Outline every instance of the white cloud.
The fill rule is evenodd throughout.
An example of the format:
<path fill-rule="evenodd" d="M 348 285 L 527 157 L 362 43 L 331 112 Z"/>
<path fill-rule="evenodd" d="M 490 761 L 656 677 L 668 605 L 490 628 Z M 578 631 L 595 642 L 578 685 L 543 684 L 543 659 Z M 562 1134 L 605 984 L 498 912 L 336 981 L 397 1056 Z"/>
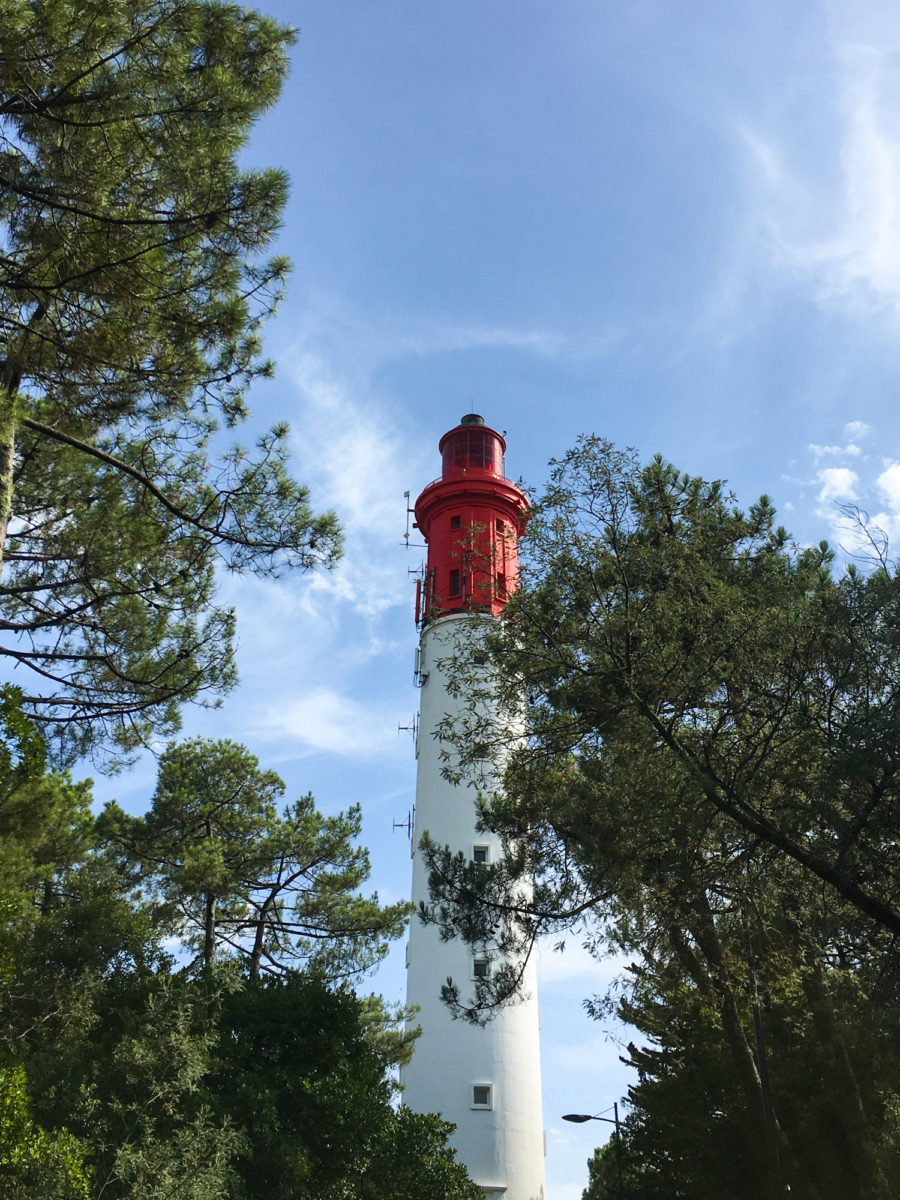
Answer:
<path fill-rule="evenodd" d="M 842 191 L 831 213 L 832 232 L 817 241 L 791 237 L 792 248 L 798 265 L 818 277 L 819 298 L 825 305 L 849 309 L 860 314 L 871 313 L 884 306 L 900 306 L 900 227 L 897 216 L 900 187 L 900 145 L 895 134 L 896 114 L 882 96 L 883 77 L 887 66 L 883 52 L 871 46 L 843 46 L 838 55 L 840 99 L 840 163 L 842 170 Z M 814 184 L 808 195 L 813 201 Z"/>
<path fill-rule="evenodd" d="M 900 463 L 896 462 L 888 466 L 877 478 L 876 484 L 882 495 L 892 507 L 895 512 L 900 514 Z"/>
<path fill-rule="evenodd" d="M 879 531 L 887 537 L 887 550 L 889 555 L 895 559 L 900 548 L 900 512 L 890 512 L 880 511 L 870 516 L 869 524 L 873 531 Z"/>
<path fill-rule="evenodd" d="M 804 490 L 813 485 L 818 487 L 817 502 L 812 511 L 818 519 L 828 523 L 831 543 L 842 550 L 846 556 L 868 562 L 874 562 L 884 553 L 896 555 L 896 547 L 900 545 L 900 461 L 881 458 L 879 474 L 873 456 L 859 454 L 859 472 L 846 466 L 821 468 L 812 480 L 783 476 L 786 481 Z M 875 431 L 861 422 L 850 422 L 844 429 L 845 435 L 867 437 Z M 818 460 L 823 449 L 849 454 L 855 443 L 842 447 L 809 445 L 808 450 Z M 784 508 L 794 507 L 788 502 Z M 843 509 L 849 503 L 849 512 Z"/>
<path fill-rule="evenodd" d="M 338 376 L 320 356 L 298 352 L 284 364 L 296 387 L 301 408 L 293 448 L 298 475 L 309 483 L 317 506 L 334 508 L 342 524 L 345 540 L 344 558 L 332 572 L 314 572 L 304 580 L 303 610 L 310 617 L 330 609 L 346 608 L 374 622 L 389 608 L 410 602 L 410 589 L 399 551 L 404 541 L 407 502 L 403 493 L 429 477 L 434 468 L 434 453 L 427 454 L 415 425 L 408 430 L 387 414 L 362 379 Z"/>
<path fill-rule="evenodd" d="M 810 443 L 808 449 L 813 455 L 815 459 L 832 456 L 845 455 L 852 457 L 858 457 L 861 453 L 861 448 L 852 442 L 850 442 L 845 445 L 825 445 Z"/>
<path fill-rule="evenodd" d="M 857 420 L 846 423 L 843 430 L 845 438 L 852 440 L 856 439 L 863 440 L 872 432 L 872 427 L 863 421 Z"/>
<path fill-rule="evenodd" d="M 818 499 L 823 502 L 831 500 L 854 500 L 856 496 L 856 487 L 859 481 L 857 473 L 848 468 L 840 467 L 822 469 L 818 474 L 818 480 L 822 485 Z"/>
<path fill-rule="evenodd" d="M 320 685 L 297 697 L 272 704 L 254 715 L 251 726 L 254 735 L 265 741 L 293 741 L 309 751 L 323 751 L 357 759 L 371 759 L 408 753 L 408 748 L 398 736 L 396 716 L 374 706 L 358 702 L 334 690 Z"/>
<path fill-rule="evenodd" d="M 747 175 L 746 237 L 756 251 L 751 257 L 743 246 L 734 265 L 745 273 L 765 262 L 806 289 L 821 308 L 844 312 L 862 320 L 883 313 L 900 320 L 900 104 L 895 84 L 896 60 L 893 37 L 885 39 L 872 20 L 850 21 L 845 4 L 829 6 L 830 70 L 815 82 L 822 103 L 797 111 L 799 91 L 772 92 L 765 116 L 741 117 L 733 121 L 733 131 L 743 152 Z M 848 438 L 861 438 L 867 430 L 862 422 L 850 422 L 844 432 Z M 861 6 L 871 15 L 872 6 Z"/>
<path fill-rule="evenodd" d="M 304 354 L 287 365 L 300 393 L 304 411 L 299 426 L 303 433 L 295 435 L 294 451 L 306 477 L 314 478 L 327 503 L 336 507 L 349 529 L 380 541 L 397 524 L 405 521 L 401 482 L 406 474 L 414 480 L 425 467 L 412 453 L 412 439 L 378 408 L 370 396 L 354 396 L 348 381 L 337 378 L 322 359 L 312 354 Z"/>
<path fill-rule="evenodd" d="M 855 516 L 832 515 L 832 541 L 842 549 L 847 556 L 865 565 L 873 565 L 891 554 L 891 548 L 900 545 L 900 514 L 881 511 L 875 513 L 861 512 L 858 520 Z"/>

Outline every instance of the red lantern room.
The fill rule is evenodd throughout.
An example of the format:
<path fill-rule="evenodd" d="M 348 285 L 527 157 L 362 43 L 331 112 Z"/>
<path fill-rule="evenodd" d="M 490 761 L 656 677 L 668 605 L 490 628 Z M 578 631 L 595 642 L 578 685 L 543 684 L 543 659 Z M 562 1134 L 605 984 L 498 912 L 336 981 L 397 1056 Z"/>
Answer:
<path fill-rule="evenodd" d="M 499 613 L 517 585 L 518 570 L 517 542 L 525 527 L 529 502 L 520 488 L 503 476 L 505 441 L 502 435 L 485 425 L 482 417 L 471 413 L 441 438 L 442 477 L 426 487 L 415 503 L 415 526 L 423 533 L 428 549 L 425 583 L 417 599 L 417 618 L 426 622 L 453 613 L 473 611 Z"/>

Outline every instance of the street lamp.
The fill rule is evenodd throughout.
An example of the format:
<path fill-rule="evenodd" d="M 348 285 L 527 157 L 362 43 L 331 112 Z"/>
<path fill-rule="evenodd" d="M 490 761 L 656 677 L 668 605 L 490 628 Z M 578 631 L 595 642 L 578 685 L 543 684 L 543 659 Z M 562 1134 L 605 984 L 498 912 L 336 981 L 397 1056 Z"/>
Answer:
<path fill-rule="evenodd" d="M 614 1125 L 615 1129 L 616 1158 L 618 1189 L 619 1200 L 623 1200 L 623 1191 L 621 1149 L 620 1127 L 617 1101 L 613 1103 L 614 1118 L 609 1118 L 602 1115 L 581 1114 L 575 1113 L 564 1114 L 562 1119 L 574 1123 L 582 1123 L 592 1120 L 596 1120 Z"/>

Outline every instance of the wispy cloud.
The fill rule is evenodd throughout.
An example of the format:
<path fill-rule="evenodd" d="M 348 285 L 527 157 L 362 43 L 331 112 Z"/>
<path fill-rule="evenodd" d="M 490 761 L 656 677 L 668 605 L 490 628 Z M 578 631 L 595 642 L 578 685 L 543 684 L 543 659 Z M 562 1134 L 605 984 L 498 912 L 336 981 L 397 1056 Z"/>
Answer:
<path fill-rule="evenodd" d="M 819 306 L 862 318 L 880 314 L 900 318 L 900 103 L 895 82 L 898 22 L 869 6 L 850 15 L 848 5 L 829 5 L 828 37 L 832 52 L 832 71 L 809 83 L 820 99 L 816 109 L 795 114 L 796 94 L 785 92 L 762 119 L 758 113 L 735 120 L 734 129 L 747 169 L 748 222 L 752 227 L 757 253 L 795 282 L 804 285 Z"/>
<path fill-rule="evenodd" d="M 861 449 L 854 443 L 851 442 L 845 445 L 823 445 L 811 443 L 808 448 L 816 459 L 845 454 L 849 456 L 855 457 L 861 454 Z"/>
<path fill-rule="evenodd" d="M 404 340 L 404 348 L 407 353 L 428 354 L 475 349 L 507 349 L 520 350 L 538 357 L 561 361 L 581 361 L 604 357 L 620 342 L 624 331 L 613 325 L 587 336 L 578 336 L 570 332 L 541 328 L 520 328 L 486 324 L 432 323 L 407 336 Z"/>
<path fill-rule="evenodd" d="M 397 734 L 397 721 L 409 715 L 413 703 L 403 690 L 409 687 L 414 630 L 412 619 L 413 590 L 406 566 L 418 566 L 418 556 L 403 551 L 407 501 L 403 492 L 429 478 L 435 463 L 417 425 L 387 411 L 372 384 L 367 366 L 349 354 L 345 362 L 316 352 L 302 341 L 292 354 L 282 352 L 279 379 L 293 413 L 292 471 L 308 485 L 315 510 L 334 509 L 345 533 L 344 557 L 332 571 L 318 570 L 277 581 L 225 575 L 220 582 L 220 600 L 236 609 L 238 620 L 238 661 L 244 705 L 232 736 L 253 738 L 265 745 L 268 759 L 301 758 L 317 752 L 359 762 L 382 761 L 409 754 L 408 742 Z M 377 680 L 378 701 L 371 702 L 373 680 Z"/>
<path fill-rule="evenodd" d="M 344 757 L 371 759 L 399 756 L 409 751 L 398 739 L 396 717 L 368 704 L 361 703 L 337 690 L 319 686 L 289 700 L 281 700 L 255 713 L 252 719 L 252 732 L 263 741 L 291 742 L 310 752 L 324 751 Z"/>
<path fill-rule="evenodd" d="M 305 352 L 287 360 L 286 369 L 296 390 L 299 415 L 293 446 L 298 473 L 310 483 L 318 504 L 335 509 L 345 533 L 345 555 L 335 571 L 309 576 L 303 601 L 309 614 L 333 605 L 352 610 L 372 622 L 384 611 L 408 599 L 405 573 L 399 567 L 398 548 L 403 545 L 406 522 L 406 490 L 428 476 L 435 463 L 426 456 L 417 427 L 405 428 L 398 418 L 388 414 L 369 390 L 336 373 L 322 357 Z"/>
<path fill-rule="evenodd" d="M 524 355 L 561 362 L 580 362 L 606 357 L 619 345 L 627 329 L 614 323 L 582 333 L 567 327 L 556 328 L 537 324 L 512 325 L 494 322 L 460 321 L 430 313 L 369 311 L 362 315 L 344 300 L 335 296 L 317 295 L 311 298 L 292 339 L 293 355 L 297 361 L 307 354 L 339 367 L 341 377 L 355 387 L 367 388 L 378 368 L 403 359 L 487 349 L 519 350 Z"/>
<path fill-rule="evenodd" d="M 375 405 L 371 392 L 353 394 L 351 381 L 340 377 L 322 357 L 307 352 L 288 363 L 288 370 L 296 387 L 302 410 L 302 433 L 296 433 L 294 451 L 302 468 L 314 481 L 328 503 L 335 505 L 353 531 L 364 530 L 367 535 L 380 537 L 380 525 L 396 524 L 398 484 L 405 475 L 416 478 L 416 472 L 424 469 L 423 451 L 414 452 L 415 439 L 397 420 Z"/>

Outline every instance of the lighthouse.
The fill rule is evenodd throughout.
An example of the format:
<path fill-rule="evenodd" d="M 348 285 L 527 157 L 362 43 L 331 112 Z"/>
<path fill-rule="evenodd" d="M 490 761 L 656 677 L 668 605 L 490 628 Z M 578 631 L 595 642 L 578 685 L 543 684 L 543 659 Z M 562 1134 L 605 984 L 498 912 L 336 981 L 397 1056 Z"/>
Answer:
<path fill-rule="evenodd" d="M 471 783 L 454 784 L 442 777 L 441 744 L 435 735 L 440 722 L 461 714 L 467 700 L 450 687 L 454 665 L 467 655 L 478 657 L 479 630 L 500 613 L 518 581 L 517 539 L 524 529 L 529 504 L 524 492 L 504 475 L 505 439 L 472 413 L 441 438 L 442 476 L 424 488 L 415 503 L 415 521 L 427 544 L 427 563 L 417 596 L 417 620 L 421 633 L 416 666 L 421 692 L 417 745 L 417 778 L 413 849 L 412 901 L 417 905 L 429 899 L 426 867 L 418 847 L 423 834 L 476 862 L 493 863 L 503 851 L 498 837 L 476 829 L 478 787 Z M 417 1112 L 437 1112 L 456 1126 L 452 1144 L 488 1200 L 544 1200 L 544 1138 L 542 1120 L 538 1012 L 534 963 L 524 964 L 524 999 L 501 1009 L 484 1028 L 454 1018 L 440 998 L 440 988 L 450 975 L 463 991 L 498 967 L 487 948 L 480 952 L 459 940 L 441 941 L 438 929 L 412 918 L 407 960 L 407 1001 L 417 1006 L 421 1032 L 402 1078 L 404 1103 Z M 489 793 L 491 779 L 480 784 Z"/>

